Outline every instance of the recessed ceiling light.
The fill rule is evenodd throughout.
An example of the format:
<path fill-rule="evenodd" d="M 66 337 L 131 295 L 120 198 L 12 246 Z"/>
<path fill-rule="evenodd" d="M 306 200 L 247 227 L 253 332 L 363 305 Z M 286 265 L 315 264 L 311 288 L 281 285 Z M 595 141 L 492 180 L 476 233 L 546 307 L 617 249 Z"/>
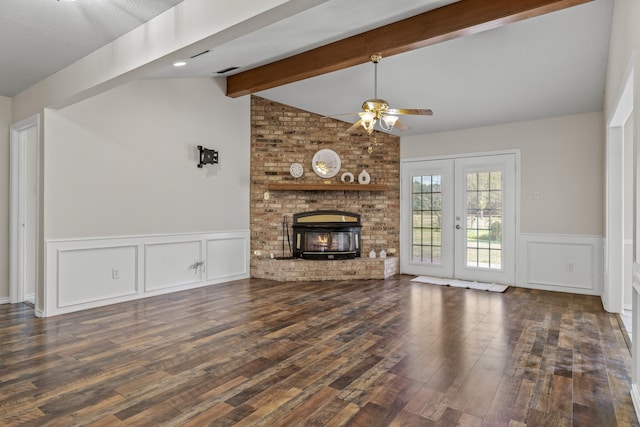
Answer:
<path fill-rule="evenodd" d="M 176 61 L 178 62 L 174 62 L 173 65 L 175 67 L 182 67 L 188 64 L 186 63 L 188 62 L 182 61 Z"/>

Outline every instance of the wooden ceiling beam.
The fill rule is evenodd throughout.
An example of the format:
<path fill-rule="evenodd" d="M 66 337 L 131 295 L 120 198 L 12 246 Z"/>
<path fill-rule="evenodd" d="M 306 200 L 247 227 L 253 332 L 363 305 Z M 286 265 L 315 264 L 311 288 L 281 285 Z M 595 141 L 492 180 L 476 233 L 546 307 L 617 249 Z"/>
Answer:
<path fill-rule="evenodd" d="M 227 96 L 238 97 L 368 62 L 372 53 L 380 53 L 386 57 L 472 34 L 592 1 L 587 0 L 462 0 L 457 2 L 372 30 L 271 63 L 227 77 Z"/>

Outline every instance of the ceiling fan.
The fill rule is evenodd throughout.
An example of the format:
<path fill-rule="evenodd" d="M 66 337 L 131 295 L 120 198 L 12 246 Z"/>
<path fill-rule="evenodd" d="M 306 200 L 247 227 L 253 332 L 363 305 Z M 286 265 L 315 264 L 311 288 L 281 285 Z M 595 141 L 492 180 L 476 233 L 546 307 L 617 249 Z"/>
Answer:
<path fill-rule="evenodd" d="M 357 113 L 361 118 L 349 128 L 347 132 L 355 131 L 360 125 L 366 130 L 368 134 L 372 134 L 377 123 L 382 130 L 387 131 L 394 129 L 403 131 L 410 128 L 398 119 L 400 115 L 415 115 L 430 116 L 434 114 L 431 109 L 402 109 L 390 108 L 388 102 L 377 97 L 377 65 L 382 58 L 382 54 L 373 54 L 370 58 L 374 65 L 374 98 L 366 100 L 362 105 L 362 111 Z"/>

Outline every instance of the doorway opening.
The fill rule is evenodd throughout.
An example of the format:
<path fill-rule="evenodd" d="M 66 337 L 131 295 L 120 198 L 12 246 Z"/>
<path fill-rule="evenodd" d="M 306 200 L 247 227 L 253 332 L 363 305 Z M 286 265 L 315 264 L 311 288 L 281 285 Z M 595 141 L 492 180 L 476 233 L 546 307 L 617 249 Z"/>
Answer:
<path fill-rule="evenodd" d="M 10 126 L 10 258 L 9 262 L 10 298 L 11 303 L 27 303 L 35 308 L 37 314 L 39 271 L 39 239 L 40 230 L 39 223 L 40 167 L 40 155 L 39 151 L 40 131 L 39 115 L 35 115 Z"/>
<path fill-rule="evenodd" d="M 636 194 L 634 188 L 634 165 L 636 160 L 634 136 L 635 132 L 632 114 L 634 108 L 633 69 L 630 67 L 607 128 L 607 197 L 606 220 L 606 241 L 605 292 L 603 296 L 603 303 L 607 311 L 621 314 L 625 318 L 630 320 L 632 316 L 632 272 L 634 263 L 637 262 L 638 256 L 633 246 L 634 238 L 634 217 Z M 625 326 L 630 336 L 632 332 L 632 321 L 626 321 Z"/>

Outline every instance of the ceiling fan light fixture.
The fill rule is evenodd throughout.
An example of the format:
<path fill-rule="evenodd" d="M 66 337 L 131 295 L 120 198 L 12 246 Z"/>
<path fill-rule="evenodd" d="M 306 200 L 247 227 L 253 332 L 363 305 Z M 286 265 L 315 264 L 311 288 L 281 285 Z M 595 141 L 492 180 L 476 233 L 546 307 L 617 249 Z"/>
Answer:
<path fill-rule="evenodd" d="M 385 99 L 378 98 L 377 91 L 377 66 L 383 56 L 379 53 L 370 56 L 371 61 L 374 65 L 374 97 L 365 101 L 362 105 L 362 111 L 358 113 L 361 118 L 346 131 L 350 132 L 357 129 L 362 126 L 370 136 L 372 134 L 376 125 L 384 131 L 390 131 L 394 129 L 402 131 L 410 129 L 404 123 L 399 121 L 399 116 L 406 115 L 414 115 L 429 116 L 433 115 L 433 111 L 426 109 L 406 109 L 390 108 L 389 104 Z"/>
<path fill-rule="evenodd" d="M 380 124 L 383 129 L 387 130 L 391 130 L 395 125 L 399 118 L 398 116 L 390 115 L 383 115 Z"/>
<path fill-rule="evenodd" d="M 359 113 L 361 123 L 364 129 L 370 134 L 373 132 L 373 129 L 376 122 L 376 116 L 373 112 L 369 111 L 364 111 Z"/>

